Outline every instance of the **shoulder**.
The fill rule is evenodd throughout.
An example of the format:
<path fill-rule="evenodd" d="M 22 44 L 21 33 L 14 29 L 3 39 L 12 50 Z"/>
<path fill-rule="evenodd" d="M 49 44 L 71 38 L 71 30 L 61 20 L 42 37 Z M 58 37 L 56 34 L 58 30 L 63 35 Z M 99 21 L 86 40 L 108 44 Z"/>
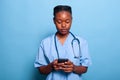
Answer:
<path fill-rule="evenodd" d="M 42 40 L 41 39 L 40 45 L 48 45 L 53 41 L 54 37 L 55 34 L 53 34 L 47 37 Z"/>
<path fill-rule="evenodd" d="M 84 37 L 77 35 L 74 36 L 80 41 L 81 45 L 84 44 L 88 44 L 86 39 Z"/>
<path fill-rule="evenodd" d="M 51 35 L 43 39 L 41 42 L 45 43 L 50 41 L 54 38 L 54 34 L 52 35 Z"/>
<path fill-rule="evenodd" d="M 79 35 L 75 35 L 75 37 L 79 39 L 81 41 L 85 41 L 86 42 L 87 41 L 84 37 Z"/>

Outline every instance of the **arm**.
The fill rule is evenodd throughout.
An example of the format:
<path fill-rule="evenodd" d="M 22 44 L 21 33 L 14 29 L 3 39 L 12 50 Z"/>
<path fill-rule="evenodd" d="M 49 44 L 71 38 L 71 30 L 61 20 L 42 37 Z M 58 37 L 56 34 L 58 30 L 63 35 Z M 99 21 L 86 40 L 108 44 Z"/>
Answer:
<path fill-rule="evenodd" d="M 67 73 L 72 72 L 73 72 L 77 74 L 82 74 L 86 72 L 87 72 L 87 67 L 83 66 L 79 65 L 81 66 L 77 66 L 75 65 L 70 61 L 67 62 L 66 61 L 62 67 L 64 67 L 61 69 L 65 72 L 69 72 Z"/>
<path fill-rule="evenodd" d="M 48 75 L 46 74 L 49 74 L 51 72 L 52 72 L 53 69 L 52 64 L 51 62 L 50 64 L 43 66 L 42 66 L 38 68 L 40 72 L 40 73 Z"/>
<path fill-rule="evenodd" d="M 57 59 L 55 60 L 54 61 L 47 65 L 42 66 L 38 68 L 40 72 L 40 73 L 45 74 L 46 74 L 46 75 L 55 70 L 58 71 L 56 70 L 61 70 L 61 66 L 59 66 L 63 64 L 64 63 L 58 64 L 58 60 Z"/>
<path fill-rule="evenodd" d="M 87 72 L 87 68 L 89 67 L 79 66 L 74 65 L 73 72 L 78 74 L 82 74 Z"/>
<path fill-rule="evenodd" d="M 73 72 L 77 74 L 82 74 L 86 72 L 87 72 L 87 67 L 81 66 L 77 66 L 75 65 L 70 61 L 63 63 L 58 63 L 58 61 L 56 60 L 51 63 L 47 65 L 39 67 L 38 70 L 39 68 L 40 73 L 48 75 L 46 74 L 48 74 L 54 70 L 58 71 L 59 70 L 63 70 L 63 71 L 68 73 Z"/>

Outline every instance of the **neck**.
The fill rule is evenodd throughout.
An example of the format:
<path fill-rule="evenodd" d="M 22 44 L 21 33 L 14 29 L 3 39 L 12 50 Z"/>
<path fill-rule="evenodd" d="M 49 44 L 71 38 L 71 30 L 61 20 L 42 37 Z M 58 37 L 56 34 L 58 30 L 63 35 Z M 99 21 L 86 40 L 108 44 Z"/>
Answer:
<path fill-rule="evenodd" d="M 58 31 L 56 34 L 56 35 L 58 38 L 63 39 L 67 37 L 69 33 L 65 34 L 64 35 L 59 33 Z"/>
<path fill-rule="evenodd" d="M 63 45 L 69 33 L 64 35 L 61 34 L 57 32 L 56 35 L 61 44 Z"/>

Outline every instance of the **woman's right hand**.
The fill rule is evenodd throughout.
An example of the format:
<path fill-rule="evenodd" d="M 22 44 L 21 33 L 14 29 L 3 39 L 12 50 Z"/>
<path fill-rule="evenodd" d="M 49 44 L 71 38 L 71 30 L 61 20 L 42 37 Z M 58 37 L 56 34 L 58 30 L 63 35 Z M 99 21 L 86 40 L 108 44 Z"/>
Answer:
<path fill-rule="evenodd" d="M 53 64 L 53 66 L 54 70 L 59 71 L 57 70 L 62 70 L 62 68 L 64 64 L 65 63 L 58 63 L 58 59 L 54 60 L 52 64 Z"/>

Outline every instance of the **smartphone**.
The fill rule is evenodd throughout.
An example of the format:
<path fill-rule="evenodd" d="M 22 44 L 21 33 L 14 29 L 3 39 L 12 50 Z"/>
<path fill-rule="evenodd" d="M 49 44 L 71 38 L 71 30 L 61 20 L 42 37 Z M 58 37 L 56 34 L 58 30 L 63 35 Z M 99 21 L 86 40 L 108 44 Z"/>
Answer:
<path fill-rule="evenodd" d="M 63 63 L 68 61 L 68 59 L 64 58 L 60 58 L 59 60 L 58 58 L 58 63 Z"/>

